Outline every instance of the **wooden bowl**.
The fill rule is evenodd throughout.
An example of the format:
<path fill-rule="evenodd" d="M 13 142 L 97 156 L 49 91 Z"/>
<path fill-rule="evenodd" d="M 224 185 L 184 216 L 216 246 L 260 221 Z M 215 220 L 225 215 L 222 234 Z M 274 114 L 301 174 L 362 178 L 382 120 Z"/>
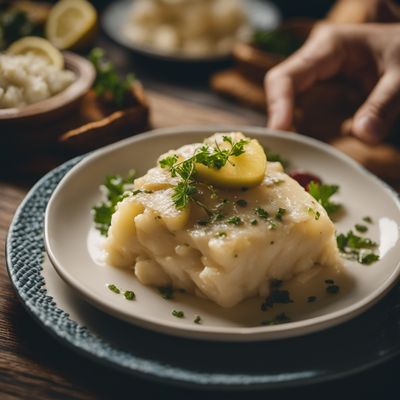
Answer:
<path fill-rule="evenodd" d="M 78 106 L 83 97 L 92 86 L 96 75 L 95 69 L 89 61 L 82 57 L 70 52 L 64 52 L 65 68 L 74 72 L 76 76 L 76 80 L 63 91 L 45 100 L 19 108 L 14 108 L 0 109 L 0 143 L 5 139 L 4 136 L 13 133 L 6 128 L 16 129 L 14 128 L 32 127 L 55 120 L 71 112 L 71 110 Z M 32 129 L 25 129 L 28 135 L 32 134 Z"/>

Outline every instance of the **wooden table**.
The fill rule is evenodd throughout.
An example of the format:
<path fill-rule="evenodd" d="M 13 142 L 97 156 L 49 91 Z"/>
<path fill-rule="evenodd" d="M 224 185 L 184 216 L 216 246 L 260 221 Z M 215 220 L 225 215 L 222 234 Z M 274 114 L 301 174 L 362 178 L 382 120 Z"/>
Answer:
<path fill-rule="evenodd" d="M 136 398 L 143 395 L 147 398 L 172 398 L 199 399 L 205 396 L 220 399 L 235 399 L 244 396 L 239 393 L 205 393 L 170 387 L 137 379 L 98 365 L 66 348 L 47 333 L 29 316 L 20 303 L 11 285 L 6 271 L 4 245 L 8 228 L 15 210 L 29 188 L 30 184 L 20 184 L 16 178 L 6 181 L 0 181 L 0 379 L 0 399 L 115 399 L 123 397 Z M 154 79 L 144 72 L 138 76 L 142 78 L 147 88 L 152 110 L 153 127 L 161 127 L 196 124 L 211 124 L 264 125 L 264 115 L 252 112 L 228 103 L 208 92 L 204 81 L 200 81 L 168 84 L 159 77 Z M 253 392 L 252 396 L 259 398 L 277 395 L 279 399 L 306 398 L 336 399 L 341 396 L 366 399 L 381 396 L 386 399 L 389 392 L 398 394 L 400 390 L 400 358 L 396 357 L 393 361 L 358 375 L 334 382 L 293 389 L 275 390 L 268 392 Z M 120 49 L 105 41 L 101 44 L 108 48 L 114 60 L 125 70 L 131 69 L 132 60 Z"/>

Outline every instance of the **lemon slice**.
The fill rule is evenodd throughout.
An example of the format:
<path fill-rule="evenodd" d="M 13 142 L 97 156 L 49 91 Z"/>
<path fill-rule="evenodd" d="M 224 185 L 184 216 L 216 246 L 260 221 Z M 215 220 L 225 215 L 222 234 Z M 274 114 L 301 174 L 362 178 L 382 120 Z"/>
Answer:
<path fill-rule="evenodd" d="M 60 51 L 56 48 L 48 41 L 42 38 L 38 37 L 31 36 L 27 36 L 12 43 L 10 47 L 7 49 L 7 53 L 13 55 L 22 55 L 30 53 L 45 58 L 49 63 L 53 65 L 58 69 L 62 70 L 64 66 L 64 60 L 63 56 Z"/>
<path fill-rule="evenodd" d="M 267 166 L 267 161 L 264 150 L 257 140 L 253 139 L 244 146 L 245 152 L 239 156 L 235 157 L 235 156 L 230 157 L 230 162 L 228 163 L 220 169 L 216 169 L 210 168 L 201 164 L 197 164 L 196 167 L 198 177 L 202 180 L 218 187 L 227 188 L 251 187 L 260 184 L 264 178 Z M 226 148 L 226 143 L 220 143 L 219 148 Z"/>
<path fill-rule="evenodd" d="M 46 35 L 53 45 L 60 49 L 83 48 L 89 44 L 96 34 L 97 20 L 97 14 L 95 9 L 87 0 L 61 0 L 51 9 L 46 26 Z"/>

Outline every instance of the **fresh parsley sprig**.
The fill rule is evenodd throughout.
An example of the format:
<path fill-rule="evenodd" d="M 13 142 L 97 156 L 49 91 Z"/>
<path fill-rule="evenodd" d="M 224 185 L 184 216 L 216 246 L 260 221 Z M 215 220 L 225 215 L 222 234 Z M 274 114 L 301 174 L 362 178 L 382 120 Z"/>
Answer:
<path fill-rule="evenodd" d="M 135 78 L 133 74 L 129 74 L 124 78 L 120 78 L 115 69 L 113 64 L 108 60 L 106 59 L 104 50 L 100 48 L 94 48 L 90 53 L 88 57 L 96 69 L 96 77 L 93 88 L 98 97 L 108 95 L 117 106 L 123 106 L 126 94 L 130 91 L 131 86 Z"/>
<path fill-rule="evenodd" d="M 106 200 L 93 207 L 92 212 L 95 225 L 102 235 L 106 236 L 110 225 L 112 216 L 116 209 L 116 205 L 124 198 L 127 189 L 127 185 L 132 184 L 135 173 L 132 169 L 126 178 L 116 175 L 106 176 L 103 186 L 106 192 Z"/>
<path fill-rule="evenodd" d="M 309 192 L 325 209 L 330 216 L 335 213 L 341 209 L 341 204 L 336 203 L 331 201 L 331 197 L 339 191 L 339 185 L 333 185 L 317 183 L 313 181 L 311 181 L 308 187 Z"/>
<path fill-rule="evenodd" d="M 228 163 L 234 165 L 230 157 L 237 157 L 245 152 L 245 146 L 248 142 L 245 138 L 235 142 L 230 136 L 223 136 L 223 142 L 228 143 L 231 147 L 223 150 L 216 141 L 214 148 L 207 145 L 202 146 L 194 152 L 193 156 L 180 162 L 177 155 L 168 156 L 158 162 L 160 167 L 168 169 L 173 177 L 178 177 L 181 179 L 174 188 L 172 199 L 177 209 L 182 209 L 186 207 L 190 200 L 194 202 L 205 210 L 210 215 L 211 211 L 196 199 L 195 196 L 198 192 L 197 182 L 195 180 L 196 164 L 201 164 L 214 169 L 220 169 Z"/>
<path fill-rule="evenodd" d="M 359 263 L 369 265 L 379 260 L 379 255 L 375 254 L 374 251 L 377 247 L 377 243 L 373 242 L 371 239 L 359 236 L 355 234 L 351 230 L 346 234 L 341 234 L 337 235 L 337 245 L 339 250 L 344 257 L 351 260 L 358 261 Z"/>

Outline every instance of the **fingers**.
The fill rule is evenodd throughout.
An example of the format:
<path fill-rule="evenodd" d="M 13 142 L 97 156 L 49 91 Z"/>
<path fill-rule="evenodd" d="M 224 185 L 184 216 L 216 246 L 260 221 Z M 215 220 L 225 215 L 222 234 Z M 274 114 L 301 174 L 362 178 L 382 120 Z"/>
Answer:
<path fill-rule="evenodd" d="M 269 118 L 268 124 L 269 128 L 286 130 L 291 128 L 293 120 L 294 101 L 296 94 L 305 90 L 311 86 L 317 81 L 329 78 L 337 73 L 342 62 L 343 56 L 343 52 L 340 48 L 340 39 L 337 30 L 329 26 L 327 27 L 319 28 L 310 38 L 302 48 L 278 66 L 270 70 L 265 79 L 265 84 L 267 107 Z"/>
<path fill-rule="evenodd" d="M 368 143 L 373 144 L 379 143 L 388 135 L 390 130 L 393 125 L 400 110 L 400 69 L 395 67 L 387 71 L 381 78 L 365 102 L 356 113 L 353 119 L 351 133 L 355 136 Z"/>

